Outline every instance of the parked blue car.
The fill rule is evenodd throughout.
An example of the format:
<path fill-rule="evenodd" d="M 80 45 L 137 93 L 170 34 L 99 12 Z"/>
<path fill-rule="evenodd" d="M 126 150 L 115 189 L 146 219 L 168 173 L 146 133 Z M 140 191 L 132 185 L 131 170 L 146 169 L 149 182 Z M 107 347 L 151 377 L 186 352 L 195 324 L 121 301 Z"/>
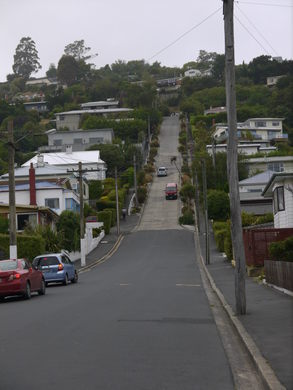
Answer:
<path fill-rule="evenodd" d="M 74 264 L 66 254 L 62 252 L 63 253 L 46 254 L 35 257 L 33 261 L 33 266 L 37 268 L 42 271 L 45 280 L 46 286 L 49 283 L 61 283 L 67 285 L 70 280 L 72 284 L 78 282 L 78 274 L 75 268 Z"/>

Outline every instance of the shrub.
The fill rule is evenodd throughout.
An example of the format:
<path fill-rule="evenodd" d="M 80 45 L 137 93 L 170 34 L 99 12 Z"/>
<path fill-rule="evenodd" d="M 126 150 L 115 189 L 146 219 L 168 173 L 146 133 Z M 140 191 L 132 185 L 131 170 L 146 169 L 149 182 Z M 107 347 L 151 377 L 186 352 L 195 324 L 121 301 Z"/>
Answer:
<path fill-rule="evenodd" d="M 157 139 L 153 139 L 150 145 L 152 147 L 156 147 L 157 149 L 160 145 L 158 139 L 156 138 Z"/>
<path fill-rule="evenodd" d="M 102 229 L 100 228 L 96 228 L 92 229 L 93 238 L 95 238 L 99 236 L 102 231 Z"/>
<path fill-rule="evenodd" d="M 105 200 L 101 200 L 101 199 L 96 202 L 96 206 L 98 211 L 102 211 L 107 208 L 115 208 L 116 210 L 116 201 Z"/>
<path fill-rule="evenodd" d="M 232 242 L 230 229 L 229 227 L 229 231 L 227 231 L 225 236 L 224 243 L 224 251 L 227 257 L 230 261 L 233 259 L 233 255 Z"/>
<path fill-rule="evenodd" d="M 194 223 L 194 218 L 193 214 L 191 210 L 186 210 L 183 215 L 179 217 L 179 223 L 185 225 L 193 225 Z"/>
<path fill-rule="evenodd" d="M 63 240 L 64 239 L 63 234 L 52 229 L 51 226 L 47 225 L 37 225 L 37 226 L 33 228 L 29 226 L 24 230 L 24 234 L 28 236 L 38 236 L 42 237 L 45 243 L 45 252 L 49 252 L 53 253 L 60 252 L 62 248 Z"/>
<path fill-rule="evenodd" d="M 94 200 L 100 198 L 103 192 L 102 182 L 99 180 L 91 180 L 89 183 L 89 199 Z"/>
<path fill-rule="evenodd" d="M 62 245 L 63 249 L 70 251 L 77 251 L 80 247 L 80 217 L 77 213 L 67 210 L 62 212 L 57 223 L 57 229 L 58 233 L 63 235 Z"/>
<path fill-rule="evenodd" d="M 155 168 L 152 164 L 148 164 L 144 166 L 144 171 L 147 173 L 153 173 L 155 172 Z"/>
<path fill-rule="evenodd" d="M 9 220 L 7 218 L 0 216 L 0 233 L 8 233 L 9 224 Z"/>
<path fill-rule="evenodd" d="M 138 199 L 137 199 L 140 204 L 144 203 L 144 202 L 146 198 L 147 193 L 147 189 L 144 187 L 138 187 L 137 190 L 137 195 Z"/>
<path fill-rule="evenodd" d="M 269 253 L 271 258 L 276 261 L 280 261 L 293 262 L 293 237 L 289 237 L 283 241 L 273 242 L 269 245 Z"/>
<path fill-rule="evenodd" d="M 113 208 L 107 208 L 102 211 L 107 211 L 111 212 L 111 227 L 115 226 L 117 217 L 116 214 L 116 207 L 115 209 Z"/>
<path fill-rule="evenodd" d="M 145 172 L 142 170 L 140 170 L 137 175 L 137 184 L 140 186 L 144 185 L 146 183 L 145 176 Z"/>
<path fill-rule="evenodd" d="M 104 228 L 105 234 L 109 234 L 110 232 L 111 224 L 112 212 L 110 211 L 99 211 L 97 214 L 98 220 L 99 222 L 103 222 L 104 224 Z"/>
<path fill-rule="evenodd" d="M 229 216 L 230 209 L 229 202 L 229 198 L 227 193 L 223 191 L 219 190 L 210 190 L 207 195 L 208 211 L 209 218 L 220 221 L 226 220 Z"/>
<path fill-rule="evenodd" d="M 225 251 L 224 244 L 227 233 L 227 228 L 223 228 L 225 229 L 220 229 L 215 231 L 214 234 L 217 247 L 220 252 L 224 252 Z"/>
<path fill-rule="evenodd" d="M 33 235 L 35 236 L 30 235 L 20 234 L 17 237 L 17 244 L 18 258 L 25 258 L 31 261 L 35 257 L 40 254 L 45 253 L 45 240 L 41 236 Z M 0 234 L 0 249 L 5 253 L 3 254 L 9 259 L 9 253 L 10 239 L 9 235 L 5 234 Z"/>
<path fill-rule="evenodd" d="M 226 229 L 228 227 L 228 223 L 226 222 L 218 221 L 214 221 L 213 224 L 213 228 L 214 232 L 218 230 Z"/>

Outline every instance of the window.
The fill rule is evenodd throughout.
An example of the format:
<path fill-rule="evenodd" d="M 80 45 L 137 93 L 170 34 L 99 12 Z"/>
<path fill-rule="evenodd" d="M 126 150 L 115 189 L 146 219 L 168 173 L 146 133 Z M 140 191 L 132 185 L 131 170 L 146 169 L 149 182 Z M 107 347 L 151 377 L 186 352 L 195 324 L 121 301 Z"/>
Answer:
<path fill-rule="evenodd" d="M 77 138 L 73 139 L 73 144 L 82 144 L 83 142 L 82 138 Z"/>
<path fill-rule="evenodd" d="M 256 121 L 255 123 L 255 127 L 266 127 L 266 125 L 267 125 L 265 121 Z"/>
<path fill-rule="evenodd" d="M 62 260 L 63 264 L 69 264 L 68 260 L 66 256 L 62 256 Z"/>
<path fill-rule="evenodd" d="M 53 141 L 53 145 L 56 146 L 61 146 L 62 144 L 62 139 L 56 139 Z"/>
<path fill-rule="evenodd" d="M 46 206 L 52 209 L 59 209 L 59 198 L 48 198 L 46 199 L 45 200 L 45 206 Z"/>
<path fill-rule="evenodd" d="M 278 186 L 280 187 L 276 187 L 273 194 L 274 200 L 274 213 L 278 212 L 279 211 L 284 211 L 285 209 L 284 189 L 284 187 L 282 186 Z"/>
<path fill-rule="evenodd" d="M 64 121 L 65 119 L 65 115 L 59 115 L 59 119 L 60 121 Z"/>
<path fill-rule="evenodd" d="M 284 171 L 284 167 L 282 162 L 271 162 L 273 163 L 268 163 L 267 166 L 268 170 L 270 170 L 274 172 L 282 172 Z"/>
<path fill-rule="evenodd" d="M 17 230 L 20 231 L 24 230 L 27 226 L 31 226 L 33 227 L 37 225 L 37 214 L 17 214 Z"/>
<path fill-rule="evenodd" d="M 26 261 L 24 260 L 22 260 L 21 263 L 24 270 L 29 269 L 29 267 Z"/>
<path fill-rule="evenodd" d="M 94 138 L 89 138 L 89 143 L 92 144 L 98 144 L 103 142 L 103 137 L 92 137 Z"/>
<path fill-rule="evenodd" d="M 277 121 L 273 121 L 272 124 L 272 126 L 279 126 L 280 124 L 281 123 Z"/>

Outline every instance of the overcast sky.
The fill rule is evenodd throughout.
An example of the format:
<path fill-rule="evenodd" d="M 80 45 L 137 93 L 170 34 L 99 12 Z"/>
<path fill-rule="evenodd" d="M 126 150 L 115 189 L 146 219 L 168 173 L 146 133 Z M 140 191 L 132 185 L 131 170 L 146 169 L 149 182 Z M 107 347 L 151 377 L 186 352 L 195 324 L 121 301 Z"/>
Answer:
<path fill-rule="evenodd" d="M 100 53 L 92 61 L 97 68 L 114 62 L 119 59 L 127 61 L 144 59 L 149 62 L 159 61 L 161 65 L 181 67 L 185 63 L 196 59 L 200 49 L 224 54 L 224 29 L 221 0 L 81 0 L 0 0 L 0 81 L 6 81 L 6 75 L 12 73 L 13 57 L 20 38 L 29 36 L 35 41 L 42 68 L 34 77 L 43 77 L 52 62 L 57 66 L 66 45 L 84 38 L 86 46 L 92 47 L 91 53 Z M 241 0 L 235 4 L 235 51 L 236 63 L 248 62 L 253 58 L 263 54 L 292 59 L 293 53 L 292 27 L 293 11 L 293 0 Z M 195 28 L 175 43 L 155 57 L 152 57 L 194 27 Z M 205 19 L 214 13 L 218 8 L 218 12 L 200 24 Z"/>

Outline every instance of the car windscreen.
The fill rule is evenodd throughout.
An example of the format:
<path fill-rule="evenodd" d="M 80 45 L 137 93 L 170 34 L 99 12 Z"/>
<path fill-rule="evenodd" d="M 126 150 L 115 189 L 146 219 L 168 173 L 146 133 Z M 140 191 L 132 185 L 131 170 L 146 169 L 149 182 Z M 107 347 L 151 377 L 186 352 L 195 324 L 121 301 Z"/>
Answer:
<path fill-rule="evenodd" d="M 0 270 L 5 271 L 13 270 L 17 269 L 17 262 L 12 260 L 9 260 L 5 261 L 0 261 Z"/>
<path fill-rule="evenodd" d="M 172 186 L 168 187 L 170 186 L 166 187 L 166 191 L 176 191 L 176 187 L 170 187 Z"/>
<path fill-rule="evenodd" d="M 55 256 L 44 256 L 46 257 L 42 257 L 35 260 L 37 261 L 34 261 L 34 265 L 35 263 L 38 267 L 47 266 L 58 265 L 60 263 L 57 257 Z"/>

